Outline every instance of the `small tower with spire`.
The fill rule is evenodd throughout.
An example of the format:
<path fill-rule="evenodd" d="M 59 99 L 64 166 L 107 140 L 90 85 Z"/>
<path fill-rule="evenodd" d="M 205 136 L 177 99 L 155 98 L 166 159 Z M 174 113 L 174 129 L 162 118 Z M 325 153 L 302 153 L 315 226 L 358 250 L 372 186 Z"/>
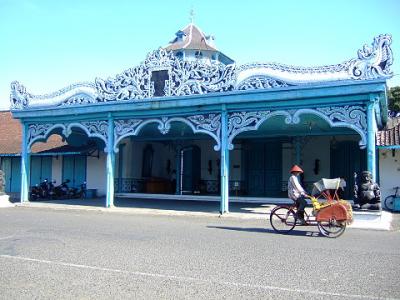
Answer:
<path fill-rule="evenodd" d="M 195 15 L 193 7 L 192 8 L 190 11 L 190 23 L 193 24 L 194 22 L 194 15 Z"/>
<path fill-rule="evenodd" d="M 195 15 L 193 7 L 190 11 L 190 23 L 184 28 L 176 32 L 175 37 L 165 48 L 166 50 L 173 51 L 177 57 L 186 60 L 201 60 L 202 62 L 209 63 L 213 61 L 217 61 L 224 64 L 231 64 L 235 62 L 233 60 L 221 52 L 217 49 L 214 42 L 215 38 L 211 35 L 205 35 L 194 23 L 194 17 Z"/>

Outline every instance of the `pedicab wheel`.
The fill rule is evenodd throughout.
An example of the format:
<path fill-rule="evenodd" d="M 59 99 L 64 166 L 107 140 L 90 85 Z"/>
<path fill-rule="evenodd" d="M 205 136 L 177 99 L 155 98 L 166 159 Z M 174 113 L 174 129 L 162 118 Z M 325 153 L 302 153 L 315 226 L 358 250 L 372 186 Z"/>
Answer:
<path fill-rule="evenodd" d="M 276 232 L 283 233 L 287 233 L 289 232 L 295 227 L 296 223 L 296 216 L 295 212 L 291 209 L 287 207 L 278 207 L 271 211 L 270 218 L 270 222 L 272 227 Z"/>
<path fill-rule="evenodd" d="M 346 228 L 346 221 L 341 221 L 332 220 L 328 221 L 319 221 L 317 224 L 319 230 L 321 234 L 327 237 L 334 238 L 338 237 L 343 234 Z"/>
<path fill-rule="evenodd" d="M 389 195 L 391 196 L 386 197 L 384 203 L 387 210 L 392 211 L 393 211 L 394 207 L 394 202 L 395 196 L 393 195 Z"/>

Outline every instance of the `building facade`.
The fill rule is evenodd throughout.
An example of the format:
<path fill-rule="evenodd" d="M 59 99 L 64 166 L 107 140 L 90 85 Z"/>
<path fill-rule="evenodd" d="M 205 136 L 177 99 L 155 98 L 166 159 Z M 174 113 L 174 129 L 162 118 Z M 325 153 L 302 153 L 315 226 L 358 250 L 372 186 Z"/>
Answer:
<path fill-rule="evenodd" d="M 286 197 L 286 183 L 291 165 L 295 163 L 303 165 L 305 172 L 304 181 L 306 185 L 323 177 L 343 177 L 352 186 L 354 172 L 369 169 L 375 178 L 377 174 L 376 134 L 387 122 L 386 80 L 392 76 L 390 69 L 392 63 L 391 38 L 388 34 L 375 37 L 371 46 L 365 46 L 358 51 L 356 58 L 337 65 L 307 68 L 272 63 L 257 63 L 237 65 L 228 57 L 219 52 L 206 36 L 195 25 L 191 24 L 179 32 L 169 46 L 150 52 L 144 62 L 108 80 L 98 78 L 92 83 L 78 83 L 49 95 L 36 96 L 27 92 L 24 86 L 17 82 L 11 83 L 11 105 L 13 116 L 22 122 L 21 178 L 21 201 L 28 201 L 29 181 L 31 169 L 30 151 L 35 142 L 44 141 L 53 134 L 60 135 L 70 145 L 76 147 L 95 145 L 98 153 L 90 167 L 87 163 L 87 176 L 93 173 L 98 183 L 88 181 L 88 187 L 96 188 L 106 195 L 106 206 L 112 206 L 116 194 L 142 193 L 175 195 L 220 195 L 220 213 L 229 212 L 229 197 L 256 197 L 273 198 Z"/>

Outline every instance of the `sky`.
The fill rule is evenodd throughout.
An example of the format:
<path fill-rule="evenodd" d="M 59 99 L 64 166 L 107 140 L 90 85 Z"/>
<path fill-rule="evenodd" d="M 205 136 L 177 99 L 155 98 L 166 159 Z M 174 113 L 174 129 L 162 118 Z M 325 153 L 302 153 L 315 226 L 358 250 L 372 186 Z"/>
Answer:
<path fill-rule="evenodd" d="M 49 94 L 76 82 L 94 82 L 96 77 L 104 78 L 113 77 L 125 70 L 141 63 L 149 52 L 166 45 L 175 37 L 175 33 L 190 23 L 190 11 L 194 10 L 194 23 L 204 32 L 215 36 L 216 47 L 239 64 L 255 62 L 272 62 L 307 67 L 337 64 L 356 57 L 357 51 L 365 44 L 371 44 L 375 36 L 386 33 L 391 34 L 394 63 L 391 68 L 395 75 L 388 82 L 389 87 L 400 85 L 400 1 L 396 0 L 278 0 L 241 1 L 225 0 L 167 0 L 125 0 L 0 0 L 0 110 L 9 109 L 10 82 L 17 80 L 25 86 L 28 92 L 36 95 Z"/>

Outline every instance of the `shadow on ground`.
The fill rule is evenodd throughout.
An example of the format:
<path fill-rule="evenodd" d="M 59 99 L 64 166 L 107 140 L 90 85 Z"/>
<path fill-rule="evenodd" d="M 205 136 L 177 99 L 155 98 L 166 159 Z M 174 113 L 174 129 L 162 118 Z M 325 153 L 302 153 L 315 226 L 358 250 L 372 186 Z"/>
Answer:
<path fill-rule="evenodd" d="M 239 227 L 219 226 L 208 226 L 206 227 L 212 229 L 231 230 L 236 231 L 249 232 L 264 233 L 281 235 L 294 236 L 302 236 L 323 237 L 319 232 L 306 230 L 297 230 L 295 229 L 290 232 L 285 234 L 276 232 L 275 230 L 268 228 L 259 228 Z"/>
<path fill-rule="evenodd" d="M 156 199 L 138 199 L 116 198 L 113 205 L 118 208 L 136 208 L 149 209 L 166 210 L 183 211 L 196 212 L 213 213 L 218 214 L 220 210 L 220 202 L 212 201 L 198 201 L 178 200 Z M 229 211 L 232 213 L 255 214 L 262 214 L 269 215 L 269 210 L 275 206 L 273 204 L 261 203 L 244 203 L 234 202 L 229 204 Z M 93 199 L 70 199 L 48 200 L 32 201 L 32 203 L 43 203 L 65 205 L 73 205 L 93 207 L 105 207 L 106 202 L 105 198 L 97 198 Z M 14 199 L 12 202 L 20 202 Z"/>

